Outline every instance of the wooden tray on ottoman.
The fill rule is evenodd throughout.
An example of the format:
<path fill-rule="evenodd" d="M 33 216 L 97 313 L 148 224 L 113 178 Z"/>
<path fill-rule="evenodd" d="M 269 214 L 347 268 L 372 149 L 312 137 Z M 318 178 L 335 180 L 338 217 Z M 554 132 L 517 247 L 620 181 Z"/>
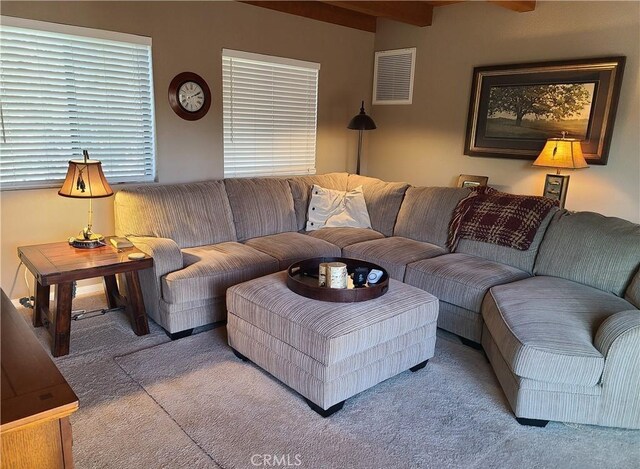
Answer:
<path fill-rule="evenodd" d="M 355 259 L 336 257 L 320 257 L 302 260 L 291 265 L 288 270 L 287 287 L 294 292 L 305 297 L 322 301 L 337 302 L 357 302 L 370 300 L 381 296 L 388 291 L 389 279 L 388 273 L 384 268 L 372 263 Z M 347 271 L 350 276 L 356 267 L 365 267 L 382 271 L 383 275 L 377 283 L 371 285 L 367 282 L 363 287 L 354 287 L 350 281 L 348 288 L 340 289 L 318 286 L 319 264 L 325 262 L 341 262 L 347 264 Z"/>

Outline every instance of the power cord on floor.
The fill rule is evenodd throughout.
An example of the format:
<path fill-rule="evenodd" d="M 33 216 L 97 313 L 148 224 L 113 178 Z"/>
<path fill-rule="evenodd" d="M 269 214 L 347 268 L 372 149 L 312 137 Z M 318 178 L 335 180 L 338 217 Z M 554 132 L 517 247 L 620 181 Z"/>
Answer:
<path fill-rule="evenodd" d="M 19 299 L 20 304 L 24 307 L 33 309 L 34 307 L 35 301 L 35 297 L 31 296 L 29 297 L 23 297 Z M 31 288 L 28 281 L 27 274 L 28 269 L 27 269 L 25 265 L 24 275 L 24 279 L 27 289 L 27 291 L 31 291 Z M 23 262 L 21 261 L 19 266 L 17 267 L 20 268 L 23 264 Z"/>
<path fill-rule="evenodd" d="M 35 306 L 35 296 L 29 296 L 27 297 L 23 297 L 18 300 L 23 307 L 33 309 Z M 25 265 L 24 276 L 24 280 L 26 285 L 27 291 L 32 291 L 29 283 L 27 274 L 28 270 Z M 75 299 L 77 294 L 77 282 L 73 280 L 72 287 L 72 299 Z M 23 264 L 23 262 L 21 261 L 18 267 L 18 270 Z M 78 313 L 81 311 L 77 311 Z"/>

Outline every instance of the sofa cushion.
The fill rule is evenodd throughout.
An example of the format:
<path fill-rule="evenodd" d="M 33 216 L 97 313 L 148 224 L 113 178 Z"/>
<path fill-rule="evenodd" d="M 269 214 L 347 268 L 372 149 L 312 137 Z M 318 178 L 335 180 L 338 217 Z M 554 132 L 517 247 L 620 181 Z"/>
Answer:
<path fill-rule="evenodd" d="M 408 187 L 398 217 L 394 231 L 394 235 L 413 239 L 434 244 L 446 249 L 446 244 L 449 224 L 453 211 L 460 200 L 468 195 L 470 191 L 466 188 L 422 187 Z"/>
<path fill-rule="evenodd" d="M 640 269 L 633 278 L 628 287 L 625 293 L 625 299 L 631 303 L 638 308 L 640 308 Z"/>
<path fill-rule="evenodd" d="M 236 241 L 236 236 L 231 209 L 223 181 L 218 180 L 185 184 L 159 185 L 148 185 L 124 189 L 116 193 L 114 202 L 115 228 L 117 236 L 147 236 L 173 239 L 180 248 L 219 243 L 229 241 Z"/>
<path fill-rule="evenodd" d="M 369 215 L 361 186 L 349 191 L 343 191 L 327 189 L 315 184 L 312 189 L 312 194 L 309 205 L 306 228 L 307 231 L 313 231 L 318 230 L 324 227 L 334 227 L 371 228 L 371 224 Z"/>
<path fill-rule="evenodd" d="M 405 271 L 406 265 L 417 260 L 429 258 L 447 253 L 443 248 L 431 244 L 396 236 L 392 237 L 363 242 L 347 246 L 343 248 L 343 253 L 344 257 L 363 260 L 377 264 L 384 268 L 391 278 L 402 281 L 405 276 Z"/>
<path fill-rule="evenodd" d="M 439 298 L 440 300 L 472 311 L 479 312 L 484 297 L 488 290 L 493 286 L 511 282 L 528 277 L 528 273 L 514 267 L 462 253 L 453 253 L 408 264 L 405 276 L 405 282 L 423 289 Z"/>
<path fill-rule="evenodd" d="M 398 213 L 406 191 L 409 186 L 407 183 L 397 182 L 385 182 L 378 179 L 354 174 L 349 174 L 347 183 L 349 191 L 359 186 L 363 186 L 364 195 L 371 221 L 372 228 L 382 233 L 386 236 L 391 236 L 397 219 Z"/>
<path fill-rule="evenodd" d="M 371 240 L 384 238 L 384 235 L 379 232 L 372 229 L 345 227 L 333 228 L 323 228 L 316 231 L 308 232 L 307 234 L 312 237 L 324 240 L 341 248 L 349 245 Z"/>
<path fill-rule="evenodd" d="M 312 186 L 315 184 L 328 189 L 347 191 L 347 173 L 329 173 L 329 174 L 306 176 L 301 176 L 289 178 L 288 181 L 294 202 L 298 231 L 305 229 L 308 208 L 311 195 Z"/>
<path fill-rule="evenodd" d="M 162 278 L 162 296 L 167 303 L 175 304 L 193 301 L 225 297 L 226 289 L 233 285 L 271 273 L 278 270 L 278 261 L 274 258 L 250 247 L 236 242 L 225 242 L 220 244 L 183 249 L 183 257 L 186 267 L 180 270 L 169 273 Z"/>
<path fill-rule="evenodd" d="M 640 264 L 640 225 L 618 218 L 605 216 L 591 212 L 581 212 L 573 213 L 564 211 L 557 214 L 552 221 L 541 244 L 534 269 L 535 275 L 544 275 L 564 278 L 622 296 L 632 277 Z"/>
<path fill-rule="evenodd" d="M 229 199 L 238 239 L 242 241 L 252 238 L 285 232 L 297 231 L 297 226 L 292 195 L 288 181 L 284 179 L 270 178 L 233 178 L 224 180 Z"/>
<path fill-rule="evenodd" d="M 554 215 L 559 209 L 554 207 L 542 221 L 528 250 L 524 251 L 505 246 L 501 246 L 485 242 L 461 238 L 454 252 L 465 253 L 493 261 L 509 265 L 525 271 L 529 273 L 533 273 L 534 264 L 539 247 L 549 224 Z"/>
<path fill-rule="evenodd" d="M 279 269 L 286 269 L 293 263 L 307 258 L 320 257 L 341 257 L 341 249 L 337 246 L 321 239 L 314 238 L 305 234 L 288 232 L 246 240 L 246 244 L 279 260 Z"/>
<path fill-rule="evenodd" d="M 546 382 L 593 386 L 599 382 L 604 365 L 604 358 L 594 345 L 594 337 L 602 322 L 609 316 L 617 312 L 630 309 L 631 305 L 621 298 L 581 284 L 559 278 L 540 276 L 526 279 L 510 284 L 493 287 L 482 304 L 482 313 L 485 323 L 508 366 L 517 376 Z"/>

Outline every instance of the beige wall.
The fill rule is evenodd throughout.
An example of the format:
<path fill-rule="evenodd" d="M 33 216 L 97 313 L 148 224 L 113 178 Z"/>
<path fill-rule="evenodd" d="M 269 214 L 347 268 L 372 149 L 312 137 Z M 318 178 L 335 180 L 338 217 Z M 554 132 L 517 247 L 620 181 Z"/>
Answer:
<path fill-rule="evenodd" d="M 152 37 L 156 116 L 158 177 L 161 184 L 223 177 L 221 50 L 225 48 L 282 56 L 320 63 L 317 148 L 317 169 L 319 173 L 352 170 L 355 166 L 356 135 L 346 129 L 346 123 L 357 112 L 361 98 L 370 101 L 374 34 L 301 18 L 235 2 L 68 2 L 3 2 L 1 13 L 6 15 L 143 35 Z M 58 197 L 55 189 L 24 191 L 2 191 L 1 196 L 1 285 L 8 293 L 13 287 L 12 298 L 26 295 L 22 272 L 18 272 L 17 246 L 62 240 L 74 234 L 86 223 L 87 202 Z M 167 101 L 167 88 L 173 76 L 184 71 L 195 71 L 206 80 L 212 90 L 213 100 L 209 113 L 200 121 L 190 122 L 180 119 L 170 108 Z M 112 199 L 101 199 L 94 202 L 94 228 L 105 235 L 113 232 Z"/>
<path fill-rule="evenodd" d="M 372 114 L 379 129 L 366 134 L 368 142 L 367 174 L 389 180 L 404 180 L 417 185 L 453 185 L 460 173 L 490 176 L 489 183 L 509 192 L 541 195 L 547 169 L 531 167 L 531 161 L 470 157 L 463 154 L 473 66 L 619 55 L 625 55 L 627 59 L 608 165 L 570 172 L 571 176 L 566 207 L 572 210 L 590 210 L 639 222 L 640 218 L 640 59 L 640 2 L 539 2 L 534 12 L 517 14 L 484 2 L 457 4 L 435 9 L 433 26 L 421 29 L 387 21 L 379 21 L 374 50 L 417 47 L 417 53 L 413 104 L 402 106 L 373 106 Z"/>

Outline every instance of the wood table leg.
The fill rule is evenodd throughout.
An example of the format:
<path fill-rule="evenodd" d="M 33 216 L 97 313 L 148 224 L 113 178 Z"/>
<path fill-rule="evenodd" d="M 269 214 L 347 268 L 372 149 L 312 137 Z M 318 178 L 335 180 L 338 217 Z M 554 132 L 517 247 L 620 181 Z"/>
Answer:
<path fill-rule="evenodd" d="M 41 327 L 43 324 L 43 317 L 48 321 L 49 311 L 50 286 L 43 286 L 38 282 L 36 280 L 35 291 L 35 300 L 33 312 L 33 327 Z"/>
<path fill-rule="evenodd" d="M 72 282 L 58 284 L 56 288 L 57 304 L 54 320 L 53 329 L 53 338 L 52 355 L 56 357 L 69 354 L 70 335 L 70 327 L 72 300 Z"/>
<path fill-rule="evenodd" d="M 120 295 L 117 282 L 115 275 L 104 276 L 104 282 L 105 292 L 109 308 L 115 308 L 119 306 L 119 301 Z"/>
<path fill-rule="evenodd" d="M 137 271 L 130 271 L 125 273 L 127 285 L 128 306 L 127 310 L 129 314 L 133 329 L 137 336 L 149 334 L 149 328 L 141 288 Z"/>

